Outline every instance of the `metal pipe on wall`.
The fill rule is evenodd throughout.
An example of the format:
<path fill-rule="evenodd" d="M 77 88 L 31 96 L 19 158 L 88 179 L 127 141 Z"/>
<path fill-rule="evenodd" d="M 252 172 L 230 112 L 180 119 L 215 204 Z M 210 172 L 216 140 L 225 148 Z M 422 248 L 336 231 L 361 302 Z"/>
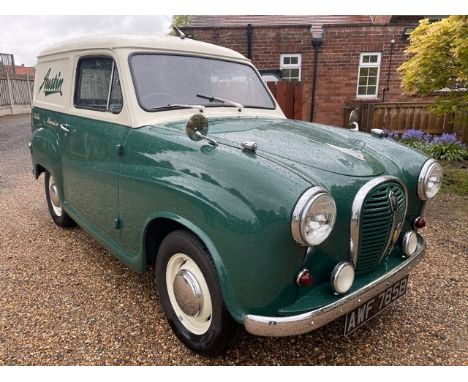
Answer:
<path fill-rule="evenodd" d="M 323 38 L 312 38 L 312 45 L 314 49 L 314 59 L 313 76 L 312 89 L 311 110 L 311 114 L 310 121 L 313 122 L 314 118 L 315 108 L 316 86 L 317 73 L 318 59 L 319 47 L 321 46 L 323 42 Z"/>
<path fill-rule="evenodd" d="M 252 58 L 252 40 L 253 28 L 251 23 L 247 24 L 246 33 L 247 31 L 247 58 L 251 60 Z"/>
<path fill-rule="evenodd" d="M 388 65 L 387 79 L 386 86 L 383 90 L 382 93 L 382 102 L 386 101 L 385 100 L 385 93 L 389 91 L 389 87 L 391 71 L 392 62 L 393 54 L 394 47 L 395 41 L 393 38 L 390 43 L 391 44 L 390 48 L 389 67 Z"/>

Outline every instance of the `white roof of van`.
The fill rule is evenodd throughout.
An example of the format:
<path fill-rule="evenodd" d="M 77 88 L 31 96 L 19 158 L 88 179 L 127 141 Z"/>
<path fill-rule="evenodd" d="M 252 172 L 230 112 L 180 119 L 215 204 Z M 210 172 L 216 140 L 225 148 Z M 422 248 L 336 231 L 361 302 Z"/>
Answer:
<path fill-rule="evenodd" d="M 64 41 L 57 44 L 41 52 L 38 57 L 71 51 L 94 49 L 118 48 L 152 49 L 164 51 L 170 51 L 186 53 L 195 53 L 236 59 L 247 60 L 243 55 L 233 50 L 219 46 L 187 38 L 183 39 L 178 37 L 146 34 L 102 34 L 81 37 Z"/>

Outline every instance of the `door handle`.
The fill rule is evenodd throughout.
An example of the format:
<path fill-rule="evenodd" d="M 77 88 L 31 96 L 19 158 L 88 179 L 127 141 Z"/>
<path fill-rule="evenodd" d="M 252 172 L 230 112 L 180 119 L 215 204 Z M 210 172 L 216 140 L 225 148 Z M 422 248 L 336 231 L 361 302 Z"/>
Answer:
<path fill-rule="evenodd" d="M 66 132 L 69 132 L 70 131 L 69 127 L 71 127 L 67 124 L 60 124 L 60 126 L 59 124 L 60 128 Z"/>

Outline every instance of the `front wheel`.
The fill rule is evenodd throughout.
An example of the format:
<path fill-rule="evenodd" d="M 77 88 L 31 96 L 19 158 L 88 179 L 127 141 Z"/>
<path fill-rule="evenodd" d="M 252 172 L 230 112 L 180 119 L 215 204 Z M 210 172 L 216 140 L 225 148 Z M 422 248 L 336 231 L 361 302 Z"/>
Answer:
<path fill-rule="evenodd" d="M 48 207 L 51 216 L 54 222 L 59 226 L 64 228 L 69 227 L 75 225 L 75 223 L 67 213 L 63 210 L 61 202 L 59 196 L 57 187 L 54 176 L 47 171 L 45 173 L 45 190 Z"/>
<path fill-rule="evenodd" d="M 221 353 L 225 350 L 235 341 L 240 326 L 233 320 L 224 304 L 215 267 L 208 251 L 200 240 L 190 232 L 182 230 L 171 232 L 161 243 L 156 259 L 156 280 L 161 304 L 168 321 L 174 333 L 190 350 L 209 355 L 216 355 Z"/>

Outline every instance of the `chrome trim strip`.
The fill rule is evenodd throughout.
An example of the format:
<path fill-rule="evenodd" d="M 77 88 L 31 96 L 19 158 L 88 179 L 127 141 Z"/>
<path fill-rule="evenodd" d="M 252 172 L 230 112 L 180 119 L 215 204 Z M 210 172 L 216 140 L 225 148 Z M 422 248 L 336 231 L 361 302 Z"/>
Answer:
<path fill-rule="evenodd" d="M 403 222 L 406 217 L 408 202 L 408 192 L 405 183 L 398 178 L 393 176 L 382 176 L 373 179 L 360 188 L 355 197 L 352 207 L 352 213 L 350 225 L 350 252 L 353 264 L 356 267 L 359 246 L 360 230 L 359 231 L 361 211 L 364 200 L 368 193 L 375 187 L 382 183 L 390 181 L 394 181 L 398 183 L 402 186 L 405 196 L 405 208 Z"/>
<path fill-rule="evenodd" d="M 328 305 L 306 313 L 294 316 L 286 317 L 269 317 L 253 315 L 247 315 L 244 320 L 244 324 L 245 328 L 249 333 L 260 336 L 287 336 L 303 334 L 316 329 L 336 319 L 354 309 L 366 301 L 382 292 L 389 286 L 406 276 L 420 261 L 424 256 L 426 247 L 425 242 L 422 236 L 418 235 L 418 248 L 414 255 L 409 258 L 393 269 L 389 272 L 360 289 Z"/>
<path fill-rule="evenodd" d="M 112 85 L 114 78 L 115 67 L 115 63 L 116 62 L 112 61 L 112 66 L 111 75 L 109 83 L 109 89 L 108 94 L 106 107 L 106 111 L 109 110 L 110 104 L 111 95 L 112 91 Z"/>
<path fill-rule="evenodd" d="M 303 246 L 310 246 L 303 239 L 301 233 L 301 218 L 305 208 L 310 201 L 315 197 L 322 194 L 328 194 L 327 190 L 322 187 L 316 186 L 310 188 L 304 192 L 297 202 L 292 214 L 291 223 L 291 230 L 293 238 L 297 243 Z"/>
<path fill-rule="evenodd" d="M 425 184 L 426 178 L 428 173 L 432 167 L 438 164 L 437 160 L 432 159 L 428 159 L 424 164 L 421 170 L 418 180 L 417 192 L 420 200 L 425 201 L 429 199 L 426 195 Z"/>
<path fill-rule="evenodd" d="M 61 124 L 59 125 L 60 129 L 65 130 L 63 131 L 68 132 L 70 131 L 69 127 L 71 127 L 67 124 Z"/>
<path fill-rule="evenodd" d="M 424 218 L 424 215 L 426 207 L 426 201 L 422 201 L 422 203 L 420 211 L 420 217 Z"/>

